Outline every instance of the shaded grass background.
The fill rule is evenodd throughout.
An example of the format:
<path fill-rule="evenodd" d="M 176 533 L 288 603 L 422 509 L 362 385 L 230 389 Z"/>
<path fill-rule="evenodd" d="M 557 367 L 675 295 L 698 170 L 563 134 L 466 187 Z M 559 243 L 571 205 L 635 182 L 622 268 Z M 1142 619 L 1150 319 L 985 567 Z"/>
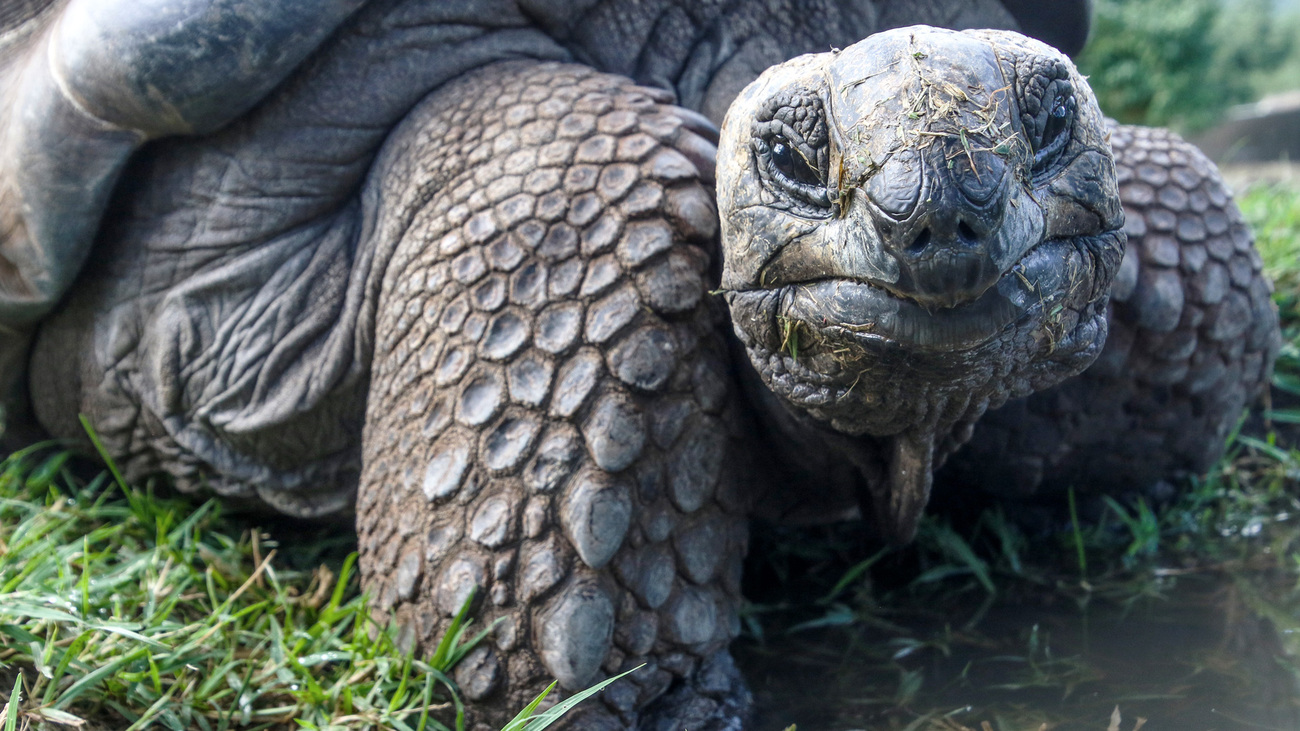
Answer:
<path fill-rule="evenodd" d="M 1252 101 L 1273 93 L 1300 89 L 1300 5 L 1291 0 L 1093 0 L 1093 25 L 1087 46 L 1076 59 L 1106 113 L 1125 123 L 1172 127 L 1186 134 L 1205 129 L 1222 120 L 1232 105 Z"/>

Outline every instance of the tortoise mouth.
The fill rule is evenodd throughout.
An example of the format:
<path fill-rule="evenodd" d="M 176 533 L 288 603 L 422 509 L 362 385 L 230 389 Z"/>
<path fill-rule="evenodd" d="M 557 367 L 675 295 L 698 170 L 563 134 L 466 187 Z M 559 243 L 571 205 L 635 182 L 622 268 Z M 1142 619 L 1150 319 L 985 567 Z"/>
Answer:
<path fill-rule="evenodd" d="M 1095 275 L 1091 257 L 1081 255 L 1080 238 L 1046 240 L 1032 247 L 977 299 L 950 307 L 928 307 L 871 281 L 845 277 L 830 277 L 785 283 L 780 286 L 732 293 L 738 298 L 780 296 L 776 317 L 809 329 L 831 349 L 847 346 L 871 350 L 890 345 L 921 352 L 958 352 L 979 349 L 996 340 L 1010 328 L 1033 319 L 1046 319 L 1076 297 L 1081 288 L 1091 292 Z"/>
<path fill-rule="evenodd" d="M 914 301 L 894 295 L 887 290 L 869 283 L 845 279 L 829 279 L 789 285 L 782 310 L 785 318 L 812 326 L 830 338 L 905 345 L 924 350 L 964 350 L 976 348 L 995 338 L 1007 326 L 1018 320 L 1025 312 L 993 287 L 974 301 L 951 308 L 930 311 Z"/>

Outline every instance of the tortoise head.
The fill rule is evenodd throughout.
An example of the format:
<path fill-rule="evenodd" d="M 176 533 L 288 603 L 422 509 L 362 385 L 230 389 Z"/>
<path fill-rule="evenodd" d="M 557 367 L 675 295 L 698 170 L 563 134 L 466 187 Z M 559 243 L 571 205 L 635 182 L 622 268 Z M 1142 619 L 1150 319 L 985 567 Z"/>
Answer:
<path fill-rule="evenodd" d="M 1123 217 L 1103 118 L 1086 83 L 1066 57 L 1045 44 L 1005 31 L 953 31 L 917 26 L 880 33 L 842 51 L 801 57 L 769 70 L 742 93 L 729 110 L 719 147 L 718 188 L 724 255 L 723 281 L 736 331 L 766 385 L 790 407 L 843 434 L 887 441 L 888 477 L 872 481 L 873 511 L 888 537 L 910 539 L 928 496 L 934 442 L 994 406 L 1076 375 L 1097 356 L 1105 340 L 1108 290 L 1124 248 Z"/>

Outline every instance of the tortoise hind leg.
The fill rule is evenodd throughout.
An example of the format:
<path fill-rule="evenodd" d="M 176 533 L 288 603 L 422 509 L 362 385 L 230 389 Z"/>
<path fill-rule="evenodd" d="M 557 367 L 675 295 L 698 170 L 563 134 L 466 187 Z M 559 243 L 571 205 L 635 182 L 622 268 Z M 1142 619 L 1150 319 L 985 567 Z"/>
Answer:
<path fill-rule="evenodd" d="M 1167 130 L 1116 125 L 1111 138 L 1126 218 L 1127 250 L 1112 290 L 1108 339 L 1100 358 L 1079 377 L 984 415 L 971 442 L 940 475 L 949 486 L 979 486 L 1005 496 L 1058 495 L 1072 486 L 1082 491 L 1145 490 L 1175 476 L 1205 473 L 1223 453 L 1226 437 L 1242 413 L 1267 384 L 1279 346 L 1278 321 L 1252 235 L 1211 162 L 1197 149 Z"/>
<path fill-rule="evenodd" d="M 570 65 L 510 61 L 476 71 L 434 93 L 398 128 L 379 157 L 368 193 L 381 199 L 374 235 L 395 239 L 378 300 L 374 363 L 364 434 L 358 520 L 363 579 L 379 613 L 392 613 L 414 642 L 429 651 L 474 586 L 479 588 L 472 616 L 496 630 L 454 670 L 476 728 L 499 728 L 555 677 L 565 695 L 640 664 L 646 666 L 581 706 L 575 729 L 633 728 L 651 702 L 669 690 L 681 706 L 658 710 L 654 722 L 700 730 L 739 721 L 749 702 L 725 648 L 738 629 L 741 563 L 747 541 L 745 500 L 724 460 L 736 432 L 719 300 L 706 295 L 717 221 L 709 181 L 713 145 L 689 128 L 702 122 L 625 79 Z"/>

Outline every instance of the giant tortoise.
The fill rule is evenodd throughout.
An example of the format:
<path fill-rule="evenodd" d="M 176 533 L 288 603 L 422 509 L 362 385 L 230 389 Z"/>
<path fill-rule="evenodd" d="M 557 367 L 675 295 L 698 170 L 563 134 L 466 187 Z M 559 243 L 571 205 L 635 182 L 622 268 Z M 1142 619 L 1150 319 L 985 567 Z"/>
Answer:
<path fill-rule="evenodd" d="M 1087 4 L 981 0 L 281 0 L 8 0 L 0 11 L 0 349 L 9 432 L 83 438 L 82 413 L 129 476 L 166 472 L 178 487 L 307 518 L 356 512 L 364 585 L 415 645 L 427 647 L 476 586 L 475 615 L 497 628 L 455 671 L 477 728 L 498 724 L 554 677 L 567 692 L 644 663 L 587 707 L 580 728 L 740 728 L 750 701 L 726 648 L 736 632 L 748 519 L 810 523 L 863 516 L 889 541 L 908 541 L 929 498 L 936 467 L 947 490 L 988 491 L 1008 499 L 1142 488 L 1207 466 L 1268 373 L 1278 344 L 1276 319 L 1250 234 L 1209 162 L 1171 133 L 1108 124 L 1069 58 L 1045 43 L 993 28 L 1018 29 L 1073 52 L 1087 35 Z"/>

